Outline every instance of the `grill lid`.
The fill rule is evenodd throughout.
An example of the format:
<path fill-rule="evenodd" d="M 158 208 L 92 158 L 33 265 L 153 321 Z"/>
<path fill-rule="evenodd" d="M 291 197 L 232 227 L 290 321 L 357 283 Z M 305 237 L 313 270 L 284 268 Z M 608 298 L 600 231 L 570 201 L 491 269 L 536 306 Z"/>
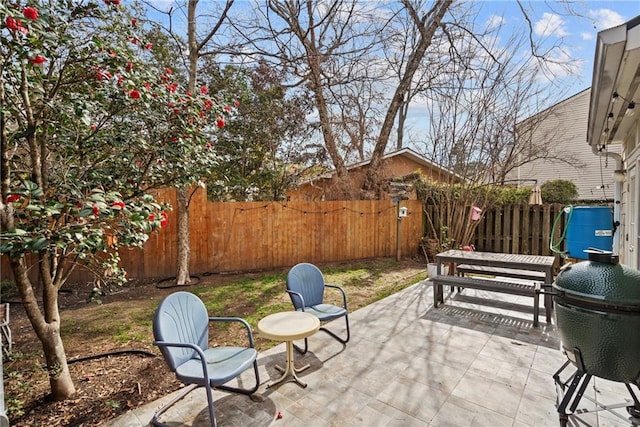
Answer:
<path fill-rule="evenodd" d="M 589 253 L 590 260 L 564 266 L 557 277 L 553 287 L 557 291 L 559 299 L 574 300 L 585 303 L 591 306 L 613 307 L 624 310 L 640 311 L 640 271 L 631 268 L 617 263 L 617 257 L 610 252 L 600 251 L 593 251 L 596 253 Z"/>

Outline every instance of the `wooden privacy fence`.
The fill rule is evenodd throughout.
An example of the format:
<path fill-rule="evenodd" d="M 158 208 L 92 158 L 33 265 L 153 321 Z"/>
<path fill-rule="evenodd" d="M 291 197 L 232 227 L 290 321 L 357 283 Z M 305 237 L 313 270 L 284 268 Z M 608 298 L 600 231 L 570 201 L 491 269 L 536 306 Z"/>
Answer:
<path fill-rule="evenodd" d="M 550 243 L 558 243 L 565 225 L 565 218 L 562 212 L 565 205 L 559 204 L 535 205 L 521 204 L 519 205 L 507 205 L 485 212 L 475 232 L 474 243 L 477 249 L 482 251 L 511 253 L 515 254 L 554 255 L 550 248 Z M 554 231 L 553 224 L 559 214 L 561 215 Z M 564 250 L 564 241 L 560 248 Z"/>
<path fill-rule="evenodd" d="M 408 216 L 398 220 L 398 206 L 390 200 L 296 202 L 208 202 L 204 189 L 198 189 L 191 202 L 190 213 L 190 239 L 191 257 L 190 270 L 191 274 L 252 271 L 291 266 L 299 262 L 319 263 L 381 257 L 396 257 L 399 249 L 402 257 L 413 256 L 418 253 L 420 239 L 423 234 L 422 223 L 422 204 L 415 200 L 404 200 L 400 205 L 408 208 Z M 130 278 L 155 278 L 175 276 L 177 253 L 177 232 L 175 211 L 169 213 L 169 225 L 150 237 L 142 249 L 127 249 L 120 251 L 122 263 Z M 176 205 L 175 190 L 168 189 L 157 192 L 157 199 Z M 86 271 L 77 271 L 70 281 L 92 280 Z M 11 278 L 8 260 L 2 257 L 2 278 Z M 400 238 L 398 239 L 398 223 L 400 223 Z"/>
<path fill-rule="evenodd" d="M 483 212 L 482 216 L 477 225 L 472 242 L 478 251 L 539 255 L 554 255 L 550 249 L 550 242 L 557 243 L 565 226 L 565 218 L 562 214 L 556 226 L 553 237 L 551 235 L 554 221 L 564 208 L 563 204 L 531 205 L 524 204 L 504 205 Z M 441 225 L 438 221 L 441 217 L 438 206 L 427 206 L 427 209 L 438 230 Z M 564 242 L 560 245 L 560 249 L 564 250 Z"/>

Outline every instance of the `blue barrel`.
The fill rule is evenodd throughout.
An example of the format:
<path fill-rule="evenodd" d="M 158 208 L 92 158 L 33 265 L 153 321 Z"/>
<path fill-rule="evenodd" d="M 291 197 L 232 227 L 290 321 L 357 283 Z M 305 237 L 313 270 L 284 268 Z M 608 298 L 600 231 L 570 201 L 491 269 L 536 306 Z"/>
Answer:
<path fill-rule="evenodd" d="M 588 254 L 583 251 L 590 248 L 595 248 L 608 251 L 612 251 L 613 239 L 613 212 L 611 208 L 606 206 L 573 206 L 568 208 L 570 211 L 565 213 L 566 223 L 566 256 L 577 259 L 588 259 Z"/>

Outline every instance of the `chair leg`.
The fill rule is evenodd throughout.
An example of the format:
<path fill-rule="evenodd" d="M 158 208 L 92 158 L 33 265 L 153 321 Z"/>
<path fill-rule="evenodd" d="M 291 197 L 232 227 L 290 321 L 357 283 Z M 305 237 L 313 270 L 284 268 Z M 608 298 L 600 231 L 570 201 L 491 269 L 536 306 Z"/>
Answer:
<path fill-rule="evenodd" d="M 196 384 L 191 384 L 184 389 L 181 393 L 161 407 L 154 415 L 151 421 L 152 426 L 166 426 L 157 419 L 173 405 L 185 397 L 192 391 L 200 386 Z M 253 364 L 255 379 L 255 385 L 250 389 L 237 388 L 223 385 L 214 387 L 221 390 L 247 395 L 250 395 L 256 392 L 260 385 L 258 365 L 256 359 Z M 217 427 L 217 421 L 215 415 L 213 395 L 213 388 L 205 386 L 207 395 L 209 413 L 212 427 Z"/>
<path fill-rule="evenodd" d="M 211 424 L 212 427 L 217 427 L 217 421 L 215 416 L 215 412 L 213 396 L 213 390 L 209 383 L 205 385 L 206 390 L 208 405 L 209 413 Z"/>
<path fill-rule="evenodd" d="M 305 342 L 304 349 L 303 349 L 299 347 L 295 344 L 293 344 L 294 349 L 299 353 L 303 355 L 307 353 L 308 349 L 308 338 L 304 338 L 304 344 Z"/>
<path fill-rule="evenodd" d="M 257 360 L 254 360 L 253 364 L 255 379 L 255 385 L 250 389 L 239 388 L 222 385 L 214 387 L 221 390 L 237 393 L 245 395 L 250 395 L 254 393 L 259 389 L 260 383 L 258 367 Z"/>
<path fill-rule="evenodd" d="M 328 334 L 341 343 L 346 345 L 350 339 L 350 328 L 348 319 L 348 315 L 345 315 L 346 329 L 346 338 L 342 338 L 333 332 L 326 328 L 322 327 L 319 329 Z M 301 354 L 306 354 L 308 350 L 308 340 L 306 337 L 304 340 L 305 344 L 303 349 L 294 344 L 294 347 L 297 352 Z"/>
<path fill-rule="evenodd" d="M 341 343 L 344 344 L 348 343 L 350 339 L 350 330 L 348 318 L 348 315 L 345 315 L 346 329 L 346 338 L 342 338 L 337 335 L 333 332 L 323 327 L 319 328 L 328 334 Z"/>
<path fill-rule="evenodd" d="M 167 426 L 157 419 L 172 406 L 176 403 L 181 400 L 192 391 L 201 386 L 195 384 L 191 384 L 186 387 L 178 395 L 158 409 L 154 414 L 150 423 L 154 426 L 160 427 Z"/>

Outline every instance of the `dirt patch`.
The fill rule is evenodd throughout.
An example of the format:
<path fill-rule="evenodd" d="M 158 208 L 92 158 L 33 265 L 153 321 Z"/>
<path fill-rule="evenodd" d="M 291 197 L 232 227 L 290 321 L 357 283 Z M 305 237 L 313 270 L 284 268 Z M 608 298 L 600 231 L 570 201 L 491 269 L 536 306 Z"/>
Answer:
<path fill-rule="evenodd" d="M 11 304 L 11 327 L 13 334 L 13 354 L 4 360 L 5 402 L 12 426 L 97 426 L 124 413 L 168 394 L 180 387 L 152 344 L 151 321 L 156 305 L 168 294 L 174 292 L 176 288 L 159 289 L 156 282 L 137 282 L 103 297 L 101 305 L 90 301 L 91 285 L 73 286 L 74 291 L 61 294 L 62 334 L 76 393 L 72 398 L 62 402 L 48 400 L 49 386 L 40 345 L 20 305 Z M 212 315 L 221 314 L 248 318 L 255 331 L 255 322 L 269 312 L 290 309 L 290 302 L 284 291 L 285 270 L 267 272 L 201 276 L 197 284 L 184 288 L 201 296 Z M 426 276 L 424 260 L 415 259 L 398 262 L 383 259 L 321 265 L 326 281 L 344 286 L 348 296 L 349 310 L 352 311 L 420 280 Z M 242 331 L 229 328 L 216 332 L 215 340 L 226 343 L 243 341 Z M 256 348 L 263 350 L 274 344 L 256 337 Z M 234 298 L 232 292 L 238 292 L 243 298 Z"/>

